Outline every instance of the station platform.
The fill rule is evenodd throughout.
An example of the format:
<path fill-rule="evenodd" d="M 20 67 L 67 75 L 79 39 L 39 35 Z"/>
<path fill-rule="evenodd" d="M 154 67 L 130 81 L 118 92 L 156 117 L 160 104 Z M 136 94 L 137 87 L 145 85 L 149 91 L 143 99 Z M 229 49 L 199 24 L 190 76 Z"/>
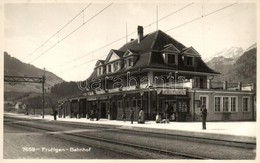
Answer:
<path fill-rule="evenodd" d="M 71 118 L 67 117 L 65 118 L 61 118 L 57 117 L 57 123 L 67 122 L 74 123 L 88 123 L 89 125 L 106 126 L 112 126 L 124 129 L 131 130 L 140 131 L 149 133 L 149 132 L 165 134 L 170 134 L 180 136 L 199 137 L 219 140 L 236 141 L 241 142 L 256 143 L 257 131 L 259 131 L 259 125 L 257 129 L 257 122 L 246 122 L 242 121 L 236 122 L 206 122 L 207 128 L 206 130 L 202 130 L 202 122 L 179 122 L 161 123 L 157 123 L 154 121 L 146 121 L 145 124 L 139 124 L 135 121 L 132 125 L 130 121 L 113 120 L 101 119 L 98 121 L 94 120 L 94 121 L 84 118 L 76 119 L 78 118 Z M 5 116 L 14 117 L 33 119 L 42 119 L 41 115 L 29 115 L 9 113 L 4 113 Z M 54 120 L 53 116 L 45 115 L 44 120 L 48 121 L 52 121 Z"/>

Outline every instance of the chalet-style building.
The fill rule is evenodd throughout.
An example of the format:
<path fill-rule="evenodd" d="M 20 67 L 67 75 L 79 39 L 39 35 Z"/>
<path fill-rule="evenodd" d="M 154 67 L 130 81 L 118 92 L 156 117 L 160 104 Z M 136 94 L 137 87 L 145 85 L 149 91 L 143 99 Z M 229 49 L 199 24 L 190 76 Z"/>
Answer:
<path fill-rule="evenodd" d="M 230 85 L 229 83 L 223 82 L 220 87 L 215 86 L 216 83 L 211 83 L 214 76 L 221 74 L 208 67 L 202 59 L 199 53 L 192 47 L 185 47 L 184 45 L 160 30 L 154 32 L 150 34 L 144 35 L 142 26 L 137 27 L 138 38 L 127 43 L 117 50 L 112 49 L 108 54 L 105 60 L 97 60 L 93 73 L 87 80 L 86 86 L 79 86 L 88 92 L 79 97 L 74 97 L 64 102 L 60 109 L 60 115 L 73 117 L 84 118 L 89 116 L 91 110 L 95 109 L 101 118 L 106 118 L 112 120 L 121 120 L 124 112 L 128 120 L 131 107 L 134 109 L 135 117 L 136 121 L 141 107 L 144 111 L 146 120 L 154 120 L 157 114 L 165 115 L 166 104 L 172 108 L 173 113 L 172 120 L 179 121 L 199 121 L 200 109 L 201 105 L 205 105 L 208 110 L 207 121 L 220 121 L 255 120 L 255 85 L 243 85 L 240 83 Z"/>

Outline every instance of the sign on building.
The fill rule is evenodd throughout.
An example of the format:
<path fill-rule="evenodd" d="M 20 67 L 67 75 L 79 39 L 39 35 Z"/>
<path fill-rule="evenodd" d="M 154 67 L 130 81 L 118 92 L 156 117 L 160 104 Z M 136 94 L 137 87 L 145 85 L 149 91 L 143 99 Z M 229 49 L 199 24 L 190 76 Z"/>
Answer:
<path fill-rule="evenodd" d="M 162 94 L 167 95 L 186 95 L 186 89 L 163 89 L 162 92 Z"/>

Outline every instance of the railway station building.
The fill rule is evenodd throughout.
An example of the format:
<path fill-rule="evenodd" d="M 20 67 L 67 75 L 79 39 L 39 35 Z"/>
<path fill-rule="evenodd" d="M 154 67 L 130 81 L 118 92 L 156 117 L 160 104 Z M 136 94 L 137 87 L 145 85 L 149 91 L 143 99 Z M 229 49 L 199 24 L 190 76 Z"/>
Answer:
<path fill-rule="evenodd" d="M 137 27 L 137 39 L 133 39 L 117 50 L 111 49 L 105 60 L 99 60 L 97 61 L 93 72 L 87 80 L 78 86 L 86 92 L 80 96 L 72 97 L 62 101 L 59 110 L 60 116 L 65 117 L 88 118 L 91 110 L 96 110 L 100 118 L 112 120 L 121 120 L 124 113 L 127 119 L 130 120 L 130 109 L 133 108 L 135 115 L 135 120 L 137 120 L 140 109 L 144 110 L 146 120 L 154 120 L 157 114 L 164 116 L 166 107 L 172 106 L 172 121 L 200 121 L 200 109 L 202 105 L 205 105 L 208 111 L 207 121 L 251 121 L 255 120 L 256 114 L 256 108 L 255 104 L 256 96 L 256 87 L 254 83 L 245 85 L 241 83 L 228 83 L 224 81 L 220 83 L 216 83 L 212 82 L 215 76 L 221 74 L 208 67 L 202 59 L 200 54 L 192 47 L 187 47 L 162 31 L 158 30 L 145 36 L 142 25 Z"/>

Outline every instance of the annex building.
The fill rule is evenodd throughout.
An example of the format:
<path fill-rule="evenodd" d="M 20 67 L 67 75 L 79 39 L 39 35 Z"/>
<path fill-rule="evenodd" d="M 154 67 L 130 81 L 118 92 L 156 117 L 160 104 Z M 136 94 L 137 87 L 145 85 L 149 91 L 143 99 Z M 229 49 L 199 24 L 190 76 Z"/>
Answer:
<path fill-rule="evenodd" d="M 104 118 L 112 120 L 122 120 L 123 112 L 129 120 L 129 112 L 132 107 L 135 114 L 135 120 L 137 120 L 140 109 L 144 110 L 146 120 L 154 120 L 157 114 L 164 116 L 166 105 L 171 106 L 172 110 L 172 121 L 199 121 L 201 105 L 205 105 L 208 111 L 207 121 L 242 121 L 255 120 L 256 114 L 255 99 L 256 93 L 255 88 L 255 84 L 242 85 L 242 83 L 231 84 L 224 81 L 218 85 L 212 82 L 215 76 L 221 74 L 208 67 L 202 59 L 200 54 L 192 47 L 187 47 L 160 30 L 144 35 L 143 26 L 138 26 L 137 31 L 138 35 L 137 39 L 132 40 L 116 50 L 112 49 L 108 54 L 105 60 L 99 60 L 97 61 L 93 72 L 84 85 L 79 86 L 87 92 L 81 96 L 73 97 L 63 101 L 59 111 L 60 116 L 67 116 L 81 118 L 88 118 L 91 110 L 95 110 L 100 118 Z"/>

